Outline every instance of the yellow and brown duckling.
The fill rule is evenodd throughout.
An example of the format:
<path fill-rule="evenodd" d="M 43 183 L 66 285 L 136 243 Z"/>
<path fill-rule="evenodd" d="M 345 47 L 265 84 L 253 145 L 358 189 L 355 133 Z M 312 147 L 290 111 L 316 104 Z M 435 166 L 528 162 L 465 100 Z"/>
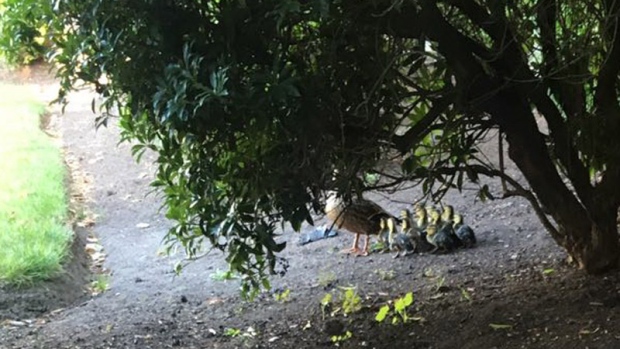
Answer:
<path fill-rule="evenodd" d="M 427 227 L 426 233 L 427 232 L 426 238 L 429 243 L 435 247 L 430 253 L 434 253 L 438 251 L 449 252 L 457 248 L 456 242 L 454 238 L 444 230 L 440 230 L 436 224 L 432 223 Z"/>
<path fill-rule="evenodd" d="M 444 223 L 452 223 L 454 214 L 454 210 L 452 206 L 450 205 L 444 205 L 442 209 L 441 216 L 441 221 Z"/>
<path fill-rule="evenodd" d="M 463 246 L 462 242 L 458 238 L 454 230 L 453 226 L 454 210 L 451 205 L 444 205 L 441 214 L 437 213 L 439 212 L 433 214 L 433 219 L 435 223 L 438 227 L 439 231 L 450 236 L 455 243 L 458 248 Z"/>
<path fill-rule="evenodd" d="M 420 231 L 424 231 L 429 222 L 428 215 L 426 209 L 423 207 L 417 207 L 414 212 L 415 216 L 415 228 L 419 230 Z"/>
<path fill-rule="evenodd" d="M 341 198 L 337 197 L 336 192 L 331 192 L 328 196 L 325 209 L 325 213 L 330 221 L 334 222 L 337 227 L 345 229 L 355 234 L 355 236 L 352 247 L 340 252 L 347 253 L 351 253 L 362 256 L 367 256 L 368 254 L 370 235 L 377 235 L 381 232 L 380 219 L 394 217 L 386 211 L 379 205 L 369 200 L 362 199 L 354 200 L 351 204 L 346 205 Z M 358 248 L 360 235 L 365 235 L 365 241 L 362 249 Z"/>
<path fill-rule="evenodd" d="M 462 241 L 463 246 L 469 248 L 476 244 L 477 241 L 473 230 L 471 227 L 464 223 L 463 218 L 460 214 L 454 214 L 453 225 L 456 236 L 460 239 L 461 243 Z"/>
<path fill-rule="evenodd" d="M 415 242 L 408 235 L 402 232 L 396 232 L 396 220 L 393 218 L 386 218 L 385 221 L 387 226 L 388 232 L 388 238 L 390 250 L 397 252 L 394 258 L 398 258 L 402 252 L 405 256 L 415 252 L 416 247 Z M 402 223 L 406 226 L 407 223 Z"/>
<path fill-rule="evenodd" d="M 400 213 L 400 217 L 402 225 L 406 225 L 408 228 L 413 229 L 414 225 L 414 219 L 412 213 L 407 209 L 403 209 Z"/>

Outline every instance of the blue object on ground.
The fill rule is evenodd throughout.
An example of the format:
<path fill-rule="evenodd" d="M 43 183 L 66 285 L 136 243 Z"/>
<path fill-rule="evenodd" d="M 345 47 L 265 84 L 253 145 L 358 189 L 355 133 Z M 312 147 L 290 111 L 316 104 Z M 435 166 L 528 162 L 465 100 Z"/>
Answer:
<path fill-rule="evenodd" d="M 339 232 L 335 229 L 329 229 L 329 227 L 324 225 L 325 226 L 318 227 L 311 231 L 307 233 L 301 235 L 299 240 L 298 245 L 304 245 L 319 240 L 337 236 Z"/>

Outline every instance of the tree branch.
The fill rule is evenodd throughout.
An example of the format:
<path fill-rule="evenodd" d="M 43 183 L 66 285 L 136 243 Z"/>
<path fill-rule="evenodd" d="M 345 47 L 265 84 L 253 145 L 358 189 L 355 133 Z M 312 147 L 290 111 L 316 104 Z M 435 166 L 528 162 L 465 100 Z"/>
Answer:
<path fill-rule="evenodd" d="M 567 127 L 560 112 L 553 101 L 548 97 L 544 84 L 538 84 L 539 80 L 530 70 L 527 64 L 523 60 L 524 55 L 518 44 L 518 42 L 506 23 L 490 17 L 486 10 L 471 0 L 449 0 L 449 2 L 458 8 L 489 35 L 496 42 L 502 46 L 496 48 L 497 54 L 490 63 L 498 72 L 502 73 L 504 79 L 517 81 L 516 87 L 523 98 L 530 99 L 547 120 L 555 146 L 556 156 L 567 171 L 568 177 L 574 185 L 577 194 L 582 202 L 587 206 L 592 206 L 592 187 L 590 183 L 588 171 L 579 158 L 577 152 L 572 145 Z"/>
<path fill-rule="evenodd" d="M 542 56 L 543 62 L 541 70 L 544 77 L 549 77 L 558 63 L 556 32 L 557 6 L 556 0 L 540 0 L 536 6 L 537 8 L 537 16 L 536 18 L 541 34 Z"/>
<path fill-rule="evenodd" d="M 450 105 L 452 101 L 447 95 L 434 101 L 432 107 L 424 117 L 401 136 L 395 136 L 394 141 L 396 149 L 401 153 L 405 153 L 421 140 L 428 132 L 431 126 L 445 110 Z"/>
<path fill-rule="evenodd" d="M 610 21 L 609 25 L 611 28 L 607 33 L 613 40 L 611 43 L 611 49 L 602 66 L 598 78 L 598 84 L 596 91 L 595 98 L 603 113 L 618 110 L 618 98 L 616 86 L 620 69 L 620 30 L 618 20 L 620 13 L 620 4 L 617 0 L 609 1 L 605 1 L 608 12 L 607 17 Z"/>

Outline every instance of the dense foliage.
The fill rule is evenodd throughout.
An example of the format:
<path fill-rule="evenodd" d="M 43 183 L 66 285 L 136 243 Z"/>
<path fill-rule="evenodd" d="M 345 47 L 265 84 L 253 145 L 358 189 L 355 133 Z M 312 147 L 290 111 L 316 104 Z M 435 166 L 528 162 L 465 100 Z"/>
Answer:
<path fill-rule="evenodd" d="M 0 0 L 0 57 L 8 63 L 12 65 L 24 64 L 43 59 L 47 51 L 48 35 L 47 24 L 52 11 L 49 1 L 35 0 Z"/>
<path fill-rule="evenodd" d="M 329 1 L 323 0 L 190 0 L 75 1 L 58 0 L 53 28 L 65 34 L 54 37 L 64 94 L 83 81 L 93 84 L 105 99 L 104 108 L 109 114 L 118 111 L 125 138 L 135 141 L 136 155 L 149 148 L 159 153 L 156 186 L 164 193 L 168 216 L 179 223 L 169 234 L 194 254 L 203 239 L 226 252 L 232 269 L 246 275 L 244 291 L 267 285 L 266 272 L 283 271 L 276 253 L 286 247 L 275 240 L 277 224 L 287 222 L 297 230 L 304 221 L 312 222 L 310 211 L 321 212 L 325 190 L 336 189 L 348 199 L 370 189 L 391 189 L 410 181 L 421 181 L 426 191 L 461 186 L 465 178 L 476 182 L 479 175 L 498 176 L 508 183 L 506 195 L 526 196 L 555 240 L 567 249 L 580 266 L 592 272 L 607 270 L 617 262 L 618 242 L 615 220 L 620 198 L 620 161 L 618 154 L 620 124 L 617 81 L 620 59 L 619 4 L 610 0 L 589 2 L 452 0 Z M 477 152 L 476 144 L 496 128 L 505 134 L 509 155 L 526 177 L 530 187 L 519 184 Z M 380 173 L 382 180 L 372 184 L 363 180 L 368 173 Z M 548 124 L 548 131 L 537 126 L 537 115 Z"/>

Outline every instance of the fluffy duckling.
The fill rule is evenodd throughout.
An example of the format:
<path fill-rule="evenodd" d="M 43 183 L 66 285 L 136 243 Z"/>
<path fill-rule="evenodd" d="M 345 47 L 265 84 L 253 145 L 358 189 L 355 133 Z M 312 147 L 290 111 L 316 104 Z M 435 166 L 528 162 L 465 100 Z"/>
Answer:
<path fill-rule="evenodd" d="M 405 209 L 401 211 L 400 214 L 401 223 L 411 229 L 413 229 L 414 225 L 412 212 L 407 209 Z"/>
<path fill-rule="evenodd" d="M 417 207 L 415 211 L 415 217 L 416 219 L 415 224 L 415 228 L 419 230 L 420 231 L 424 231 L 429 222 L 427 211 L 422 207 Z"/>
<path fill-rule="evenodd" d="M 415 244 L 413 240 L 406 234 L 402 232 L 396 232 L 396 222 L 394 218 L 387 218 L 385 220 L 389 234 L 388 237 L 389 242 L 390 250 L 396 250 L 397 252 L 394 258 L 398 258 L 402 252 L 405 256 L 414 252 L 415 250 Z M 404 223 L 405 225 L 408 223 Z"/>
<path fill-rule="evenodd" d="M 447 223 L 452 223 L 454 214 L 454 210 L 452 206 L 450 205 L 444 205 L 442 209 L 441 218 L 442 222 Z"/>
<path fill-rule="evenodd" d="M 445 231 L 439 230 L 436 224 L 432 223 L 427 228 L 427 233 L 426 240 L 435 247 L 430 253 L 434 253 L 438 251 L 448 252 L 453 250 L 457 247 L 453 238 Z"/>
<path fill-rule="evenodd" d="M 461 241 L 457 236 L 453 227 L 453 223 L 454 211 L 453 207 L 449 205 L 444 205 L 441 215 L 438 211 L 433 212 L 432 220 L 438 227 L 439 231 L 450 236 L 454 243 L 457 247 L 462 247 L 463 245 Z"/>
<path fill-rule="evenodd" d="M 463 218 L 460 214 L 455 214 L 453 222 L 454 222 L 454 230 L 457 237 L 461 240 L 463 245 L 468 248 L 476 244 L 477 241 L 473 230 L 471 227 L 464 223 Z"/>

